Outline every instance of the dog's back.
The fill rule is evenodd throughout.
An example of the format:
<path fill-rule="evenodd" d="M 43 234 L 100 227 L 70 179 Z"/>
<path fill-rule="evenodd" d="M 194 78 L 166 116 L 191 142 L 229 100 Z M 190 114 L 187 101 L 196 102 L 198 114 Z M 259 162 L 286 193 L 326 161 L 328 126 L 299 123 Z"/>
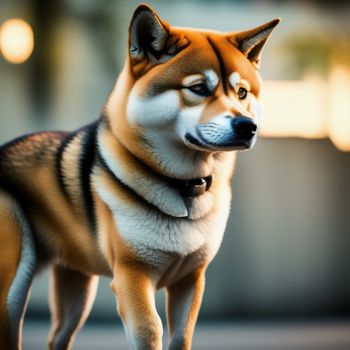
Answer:
<path fill-rule="evenodd" d="M 93 273 L 100 273 L 99 268 L 88 262 L 91 258 L 91 254 L 96 254 L 94 218 L 92 211 L 92 192 L 90 184 L 90 176 L 94 162 L 94 136 L 89 135 L 95 132 L 96 123 L 72 133 L 60 132 L 43 132 L 24 136 L 6 144 L 0 148 L 0 191 L 13 198 L 25 216 L 39 249 L 39 263 L 44 264 L 54 259 L 76 267 L 84 266 Z"/>

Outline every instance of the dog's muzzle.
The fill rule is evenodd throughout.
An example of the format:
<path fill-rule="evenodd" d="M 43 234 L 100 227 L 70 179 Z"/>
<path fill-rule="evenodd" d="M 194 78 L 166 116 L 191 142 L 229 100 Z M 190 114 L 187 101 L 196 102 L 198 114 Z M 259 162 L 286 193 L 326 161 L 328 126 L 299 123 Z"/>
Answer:
<path fill-rule="evenodd" d="M 198 148 L 213 150 L 242 150 L 250 148 L 253 144 L 257 130 L 257 125 L 254 120 L 248 117 L 242 116 L 232 118 L 230 115 L 225 117 L 225 123 L 211 122 L 201 125 L 196 126 L 196 137 L 188 132 L 185 137 L 187 141 Z"/>

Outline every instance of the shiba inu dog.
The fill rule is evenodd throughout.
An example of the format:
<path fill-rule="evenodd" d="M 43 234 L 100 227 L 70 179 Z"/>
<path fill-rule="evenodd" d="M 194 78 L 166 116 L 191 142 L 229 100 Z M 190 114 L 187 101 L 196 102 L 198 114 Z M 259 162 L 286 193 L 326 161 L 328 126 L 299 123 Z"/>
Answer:
<path fill-rule="evenodd" d="M 21 327 L 32 280 L 38 270 L 47 265 L 52 267 L 50 304 L 53 322 L 49 340 L 49 349 L 70 349 L 75 335 L 86 319 L 93 303 L 99 275 L 112 276 L 111 287 L 117 297 L 118 311 L 121 316 L 131 349 L 162 349 L 162 323 L 156 311 L 154 298 L 157 288 L 166 288 L 169 349 L 189 349 L 203 293 L 206 268 L 220 247 L 229 213 L 231 194 L 230 186 L 236 150 L 250 149 L 256 141 L 259 113 L 258 98 L 261 84 L 258 71 L 262 48 L 279 19 L 250 30 L 230 33 L 169 26 L 148 5 L 139 5 L 130 23 L 127 60 L 100 118 L 93 123 L 74 132 L 42 132 L 21 137 L 2 146 L 0 152 L 0 346 L 4 350 L 21 348 Z"/>

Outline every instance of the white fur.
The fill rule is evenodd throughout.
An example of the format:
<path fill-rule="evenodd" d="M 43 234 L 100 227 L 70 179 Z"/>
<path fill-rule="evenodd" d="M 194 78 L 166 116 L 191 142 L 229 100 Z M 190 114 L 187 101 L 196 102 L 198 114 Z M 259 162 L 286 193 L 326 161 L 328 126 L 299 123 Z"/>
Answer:
<path fill-rule="evenodd" d="M 212 156 L 206 153 L 200 153 L 186 147 L 181 139 L 173 139 L 173 135 L 170 133 L 161 135 L 156 132 L 148 131 L 146 134 L 148 140 L 151 140 L 153 157 L 155 158 L 162 169 L 163 173 L 170 177 L 184 179 L 190 179 L 209 176 L 212 173 L 214 164 L 213 163 L 214 160 Z"/>
<path fill-rule="evenodd" d="M 20 208 L 14 206 L 14 212 L 20 228 L 21 228 L 22 238 L 22 245 L 20 261 L 15 277 L 11 285 L 7 298 L 7 305 L 13 338 L 17 339 L 20 326 L 21 328 L 20 321 L 23 317 L 25 310 L 31 284 L 35 272 L 37 260 L 36 258 L 35 245 L 30 228 Z"/>
<path fill-rule="evenodd" d="M 208 246 L 210 257 L 215 255 L 221 243 L 229 211 L 230 195 L 230 190 L 228 189 L 225 195 L 220 198 L 215 209 L 203 218 L 195 221 L 185 219 L 173 218 L 165 216 L 153 209 L 128 203 L 115 196 L 106 189 L 101 182 L 97 182 L 96 185 L 98 193 L 111 210 L 119 233 L 130 245 L 136 249 L 138 255 L 145 259 L 154 259 L 152 249 L 176 253 L 186 256 L 204 246 Z"/>
<path fill-rule="evenodd" d="M 190 206 L 188 210 L 188 218 L 192 220 L 196 220 L 202 218 L 209 213 L 212 209 L 214 205 L 214 198 L 213 194 L 209 191 L 208 191 L 203 194 L 190 200 L 191 202 Z"/>
<path fill-rule="evenodd" d="M 240 74 L 237 72 L 232 72 L 234 73 L 230 74 L 229 78 L 229 82 L 230 84 L 233 89 L 236 89 L 240 82 L 241 78 Z"/>
<path fill-rule="evenodd" d="M 207 84 L 210 91 L 214 91 L 217 86 L 219 82 L 219 80 L 218 76 L 215 71 L 211 70 L 208 70 L 204 72 L 204 74 L 206 78 Z"/>
<path fill-rule="evenodd" d="M 153 97 L 142 97 L 138 95 L 137 89 L 133 89 L 128 100 L 127 110 L 128 120 L 131 125 L 137 125 L 143 127 L 162 127 L 168 125 L 171 121 L 175 119 L 179 111 L 179 96 L 177 92 L 173 90 L 169 90 Z"/>
<path fill-rule="evenodd" d="M 213 119 L 209 122 L 198 126 L 197 129 L 200 133 L 200 139 L 205 142 L 209 144 L 222 144 L 225 139 L 232 137 L 233 129 L 232 131 L 231 118 L 226 117 L 230 114 L 228 113 L 224 113 L 219 116 Z"/>
<path fill-rule="evenodd" d="M 170 124 L 167 129 L 159 130 L 155 128 L 151 128 L 143 130 L 143 135 L 152 146 L 152 153 L 154 157 L 168 176 L 183 178 L 188 179 L 207 176 L 211 174 L 213 170 L 212 157 L 205 154 L 201 154 L 190 149 L 185 146 L 185 136 L 186 132 L 193 133 L 206 105 L 202 104 L 194 107 L 188 107 L 180 111 L 175 120 L 175 124 Z"/>
<path fill-rule="evenodd" d="M 201 117 L 206 105 L 203 102 L 203 104 L 191 107 L 184 108 L 179 114 L 176 124 L 176 131 L 180 138 L 184 140 L 185 138 L 186 133 L 190 133 L 194 135 L 196 134 L 196 127 L 199 123 Z"/>

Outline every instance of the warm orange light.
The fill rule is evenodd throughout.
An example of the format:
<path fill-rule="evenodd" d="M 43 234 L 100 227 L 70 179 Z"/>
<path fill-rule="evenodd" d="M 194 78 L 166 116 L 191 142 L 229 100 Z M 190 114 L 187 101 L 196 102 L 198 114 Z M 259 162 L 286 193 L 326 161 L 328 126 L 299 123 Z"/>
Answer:
<path fill-rule="evenodd" d="M 330 92 L 329 90 L 330 98 L 329 125 L 329 136 L 338 149 L 345 151 L 350 151 L 350 71 L 348 68 L 338 67 L 333 69 L 330 78 Z"/>
<path fill-rule="evenodd" d="M 327 112 L 324 105 L 326 94 L 324 83 L 321 81 L 267 81 L 264 85 L 263 93 L 261 98 L 263 106 L 263 116 L 261 126 L 261 135 L 267 137 L 291 137 L 314 138 L 322 138 L 327 137 Z"/>
<path fill-rule="evenodd" d="M 265 81 L 263 92 L 261 99 L 264 111 L 261 126 L 261 135 L 267 137 L 298 137 L 316 139 L 329 137 L 338 149 L 344 151 L 350 151 L 350 72 L 349 68 L 339 67 L 334 67 L 328 80 L 314 79 L 316 78 L 299 81 Z"/>
<path fill-rule="evenodd" d="M 19 64 L 24 62 L 31 56 L 34 46 L 34 36 L 33 31 L 31 27 L 28 23 L 21 19 L 10 19 L 5 21 L 0 28 L 0 51 L 7 61 L 14 64 Z"/>

